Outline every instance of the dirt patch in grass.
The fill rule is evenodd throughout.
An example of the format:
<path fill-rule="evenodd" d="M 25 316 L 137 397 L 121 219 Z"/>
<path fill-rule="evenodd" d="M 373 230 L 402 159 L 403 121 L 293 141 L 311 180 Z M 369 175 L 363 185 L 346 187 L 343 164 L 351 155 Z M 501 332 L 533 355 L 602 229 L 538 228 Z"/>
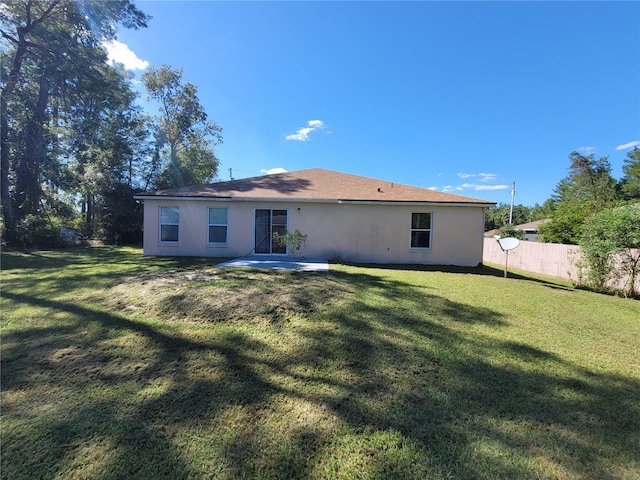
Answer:
<path fill-rule="evenodd" d="M 187 271 L 168 271 L 131 277 L 114 287 L 101 292 L 99 300 L 111 309 L 129 314 L 152 315 L 166 321 L 201 322 L 246 322 L 271 323 L 286 320 L 292 316 L 312 314 L 345 299 L 352 294 L 353 287 L 345 281 L 328 274 L 275 270 L 240 269 L 235 270 L 213 268 Z"/>

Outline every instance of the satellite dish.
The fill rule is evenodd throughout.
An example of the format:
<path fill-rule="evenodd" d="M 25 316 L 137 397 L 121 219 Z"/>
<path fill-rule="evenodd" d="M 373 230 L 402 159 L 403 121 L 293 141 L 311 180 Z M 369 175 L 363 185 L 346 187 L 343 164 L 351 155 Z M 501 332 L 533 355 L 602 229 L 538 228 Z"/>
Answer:
<path fill-rule="evenodd" d="M 503 251 L 508 251 L 514 249 L 519 246 L 520 241 L 516 238 L 512 237 L 508 237 L 506 238 L 501 238 L 497 240 L 500 246 Z"/>
<path fill-rule="evenodd" d="M 507 273 L 508 257 L 509 251 L 514 249 L 519 246 L 520 241 L 516 238 L 512 237 L 505 238 L 498 238 L 496 239 L 499 244 L 501 248 L 505 253 L 506 257 L 505 258 L 504 277 L 507 278 Z"/>

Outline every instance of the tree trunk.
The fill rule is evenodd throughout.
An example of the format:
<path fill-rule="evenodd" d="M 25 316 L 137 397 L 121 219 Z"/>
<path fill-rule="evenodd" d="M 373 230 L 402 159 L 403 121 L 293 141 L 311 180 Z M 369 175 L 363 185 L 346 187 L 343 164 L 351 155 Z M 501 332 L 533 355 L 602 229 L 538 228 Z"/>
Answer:
<path fill-rule="evenodd" d="M 29 0 L 24 4 L 27 20 L 26 25 L 16 26 L 16 36 L 13 40 L 16 48 L 11 65 L 11 68 L 4 87 L 0 92 L 0 200 L 4 220 L 5 238 L 8 243 L 13 243 L 15 239 L 16 218 L 11 199 L 9 184 L 10 161 L 9 136 L 9 122 L 8 105 L 19 78 L 22 64 L 28 48 L 27 36 L 40 24 L 52 15 L 59 5 L 60 0 L 53 0 L 39 18 L 32 18 L 31 11 L 34 4 L 34 0 Z"/>
<path fill-rule="evenodd" d="M 5 236 L 8 243 L 12 243 L 15 239 L 15 228 L 16 220 L 10 195 L 9 182 L 10 161 L 9 136 L 9 119 L 8 108 L 9 100 L 17 83 L 22 63 L 27 50 L 27 44 L 25 39 L 23 29 L 18 29 L 19 40 L 14 57 L 11 70 L 7 78 L 5 86 L 0 93 L 0 201 L 2 205 L 2 213 L 4 218 Z"/>
<path fill-rule="evenodd" d="M 93 238 L 93 196 L 91 193 L 87 193 L 86 196 L 86 218 L 85 216 L 86 231 L 88 238 Z"/>
<path fill-rule="evenodd" d="M 39 80 L 39 88 L 37 101 L 32 112 L 32 116 L 27 125 L 26 134 L 25 150 L 18 168 L 16 180 L 16 198 L 20 214 L 15 216 L 16 221 L 27 214 L 36 214 L 39 209 L 42 190 L 40 168 L 46 159 L 45 125 L 47 121 L 46 109 L 49 97 L 49 88 L 47 77 L 43 75 Z"/>

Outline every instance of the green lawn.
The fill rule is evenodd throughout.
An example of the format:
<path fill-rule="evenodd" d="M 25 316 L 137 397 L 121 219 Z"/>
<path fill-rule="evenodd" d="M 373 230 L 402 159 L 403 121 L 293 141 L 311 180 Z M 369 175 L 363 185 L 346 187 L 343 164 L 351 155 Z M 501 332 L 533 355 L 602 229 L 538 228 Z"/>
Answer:
<path fill-rule="evenodd" d="M 640 479 L 640 302 L 577 290 L 559 280 L 514 274 L 505 280 L 500 269 L 429 269 L 332 265 L 328 275 L 278 271 L 214 269 L 211 259 L 144 258 L 139 249 L 104 247 L 63 251 L 2 254 L 2 379 L 2 479 L 156 479 L 160 478 L 491 479 Z"/>

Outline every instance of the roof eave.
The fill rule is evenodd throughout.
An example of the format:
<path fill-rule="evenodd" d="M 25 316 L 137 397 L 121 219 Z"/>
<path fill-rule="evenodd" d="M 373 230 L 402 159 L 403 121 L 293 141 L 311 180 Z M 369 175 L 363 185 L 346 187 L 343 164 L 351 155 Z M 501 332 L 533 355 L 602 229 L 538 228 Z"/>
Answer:
<path fill-rule="evenodd" d="M 134 195 L 134 199 L 139 200 L 186 200 L 205 201 L 209 201 L 213 200 L 218 201 L 226 201 L 235 200 L 235 198 L 227 196 L 222 196 L 218 197 L 209 195 L 205 196 L 179 195 Z"/>
<path fill-rule="evenodd" d="M 408 205 L 425 206 L 429 205 L 438 206 L 458 206 L 481 207 L 489 207 L 497 204 L 495 202 L 439 201 L 397 200 L 365 200 L 343 199 L 325 199 L 303 198 L 242 197 L 190 196 L 138 195 L 137 195 L 133 199 L 140 200 L 185 201 L 185 200 L 198 201 L 225 201 L 248 202 L 298 203 L 327 203 L 342 204 L 365 205 Z"/>
<path fill-rule="evenodd" d="M 399 200 L 390 201 L 380 200 L 339 200 L 338 203 L 345 204 L 377 205 L 396 205 L 400 204 L 405 205 L 417 205 L 422 206 L 426 205 L 441 206 L 460 206 L 483 207 L 489 207 L 497 204 L 493 202 L 478 202 L 462 201 L 458 202 L 452 201 L 439 201 L 431 200 L 433 201 Z"/>

